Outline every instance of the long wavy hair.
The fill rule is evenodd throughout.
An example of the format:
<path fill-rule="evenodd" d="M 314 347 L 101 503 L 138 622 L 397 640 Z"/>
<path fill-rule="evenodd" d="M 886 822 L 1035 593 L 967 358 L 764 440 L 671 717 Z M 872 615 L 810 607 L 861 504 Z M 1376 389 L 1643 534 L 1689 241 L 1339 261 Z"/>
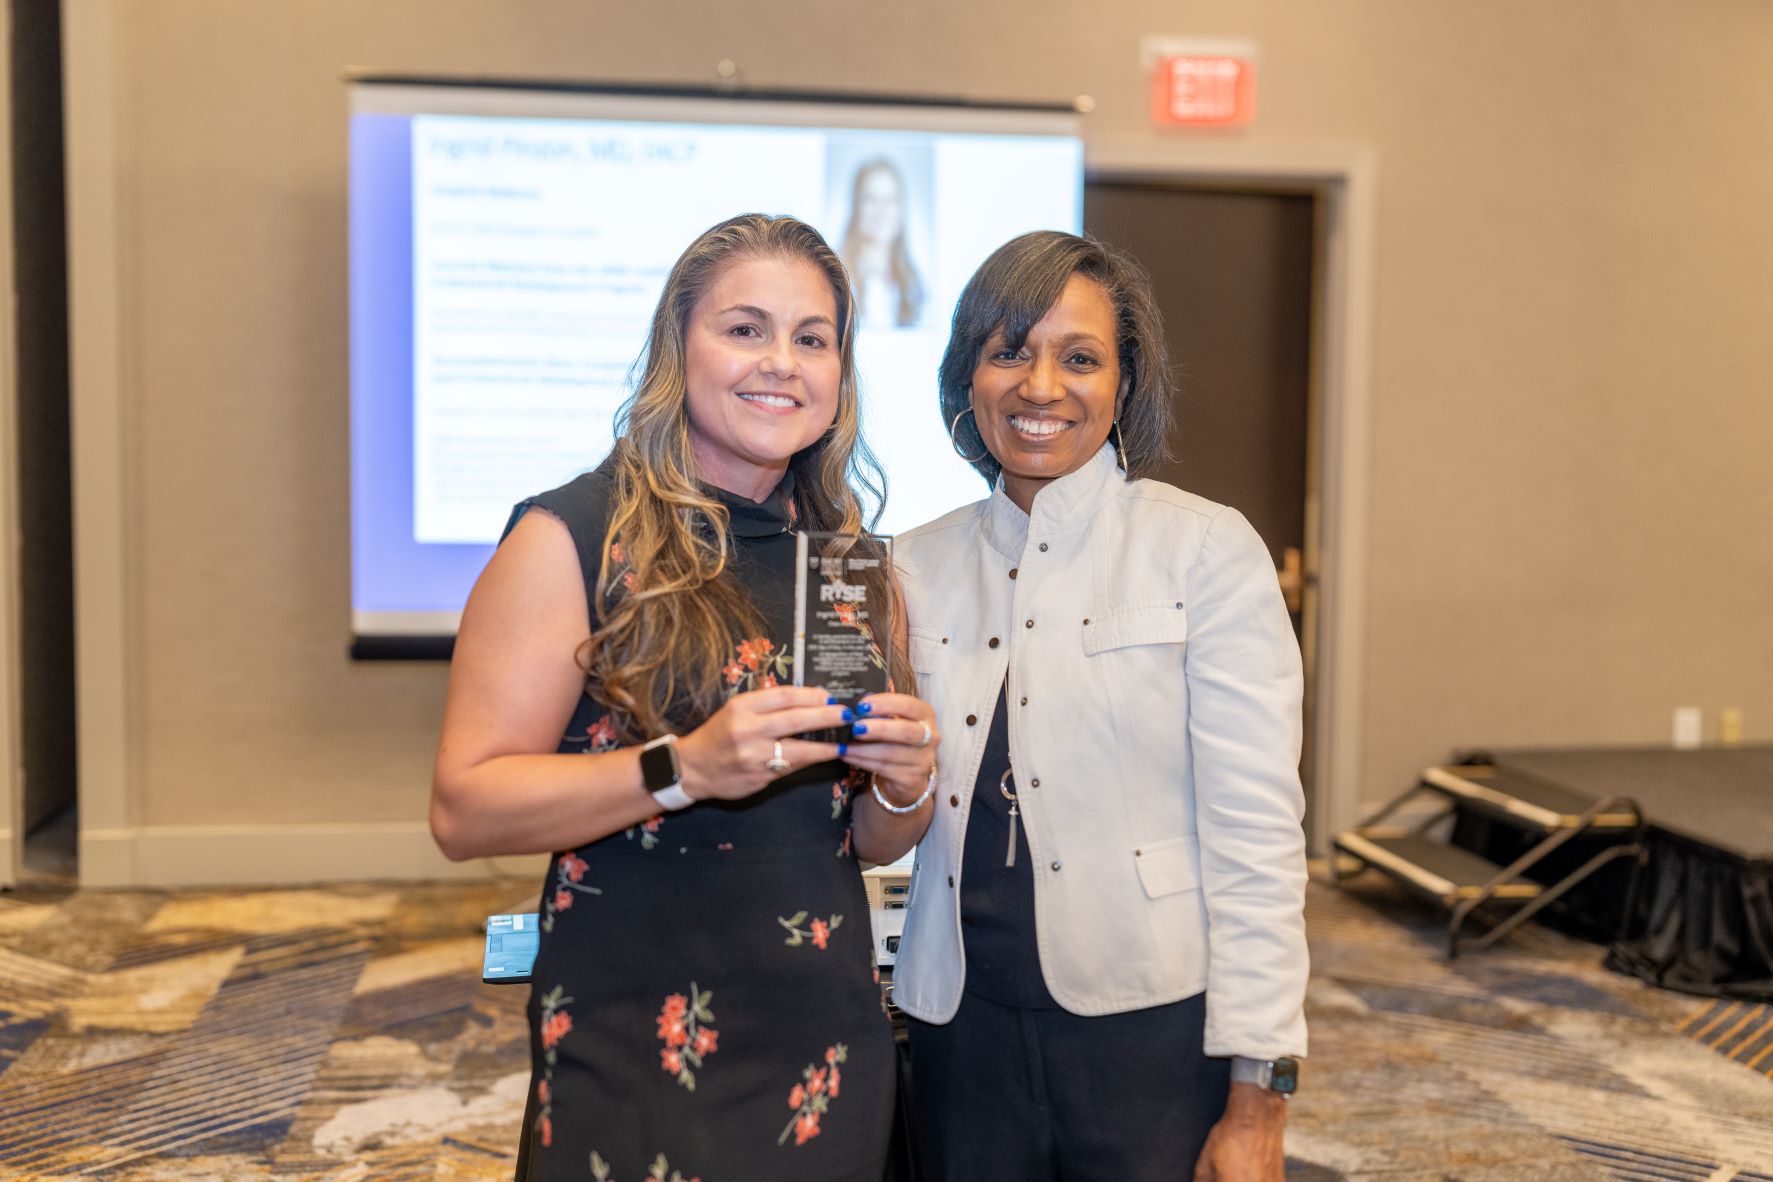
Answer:
<path fill-rule="evenodd" d="M 844 265 L 817 231 L 794 218 L 747 213 L 722 222 L 701 234 L 674 264 L 655 310 L 633 393 L 616 414 L 614 507 L 606 535 L 596 596 L 599 623 L 580 654 L 592 696 L 609 708 L 617 732 L 629 741 L 693 729 L 719 708 L 725 696 L 723 672 L 740 640 L 765 634 L 760 613 L 730 570 L 729 511 L 699 480 L 692 452 L 686 384 L 686 339 L 696 304 L 725 267 L 752 258 L 784 258 L 808 261 L 828 279 L 835 300 L 841 368 L 835 421 L 819 438 L 789 459 L 794 523 L 798 529 L 856 535 L 875 525 L 886 496 L 885 474 L 861 437 L 853 341 L 855 312 Z M 890 570 L 884 563 L 862 576 L 870 602 L 887 605 L 874 626 L 896 629 L 903 611 Z M 914 692 L 909 662 L 889 633 L 877 638 L 887 649 L 894 688 Z"/>
<path fill-rule="evenodd" d="M 924 298 L 922 280 L 911 258 L 907 244 L 909 213 L 909 196 L 906 181 L 899 167 L 887 157 L 877 157 L 866 162 L 858 168 L 853 185 L 850 220 L 843 239 L 842 258 L 847 266 L 854 269 L 863 251 L 865 241 L 859 217 L 865 187 L 871 176 L 883 173 L 891 177 L 897 189 L 901 212 L 899 230 L 889 247 L 889 267 L 898 298 L 897 308 L 892 309 L 895 324 L 902 327 L 918 323 Z M 865 299 L 865 293 L 858 287 L 858 296 Z"/>

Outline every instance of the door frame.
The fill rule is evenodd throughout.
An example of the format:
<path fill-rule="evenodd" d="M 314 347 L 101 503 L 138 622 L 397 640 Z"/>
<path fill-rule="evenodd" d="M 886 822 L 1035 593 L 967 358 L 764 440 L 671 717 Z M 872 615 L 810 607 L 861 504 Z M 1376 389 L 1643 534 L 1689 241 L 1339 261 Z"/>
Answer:
<path fill-rule="evenodd" d="M 1331 835 L 1356 823 L 1361 812 L 1363 723 L 1373 276 L 1376 268 L 1376 160 L 1372 150 L 1356 146 L 1272 146 L 1217 140 L 1148 136 L 1086 139 L 1085 160 L 1087 180 L 1265 192 L 1311 193 L 1317 200 L 1316 266 L 1313 281 L 1311 406 L 1306 509 L 1306 595 L 1302 638 L 1312 711 L 1305 762 L 1311 811 L 1307 838 L 1314 854 L 1328 853 Z"/>
<path fill-rule="evenodd" d="M 0 174 L 7 182 L 0 185 L 0 323 L 0 889 L 18 884 L 23 871 L 24 817 L 24 786 L 22 740 L 22 677 L 19 616 L 21 593 L 19 554 L 20 523 L 18 513 L 16 290 L 13 242 L 11 107 L 10 63 L 0 55 Z M 9 44 L 12 30 L 9 9 L 0 6 L 0 45 Z"/>

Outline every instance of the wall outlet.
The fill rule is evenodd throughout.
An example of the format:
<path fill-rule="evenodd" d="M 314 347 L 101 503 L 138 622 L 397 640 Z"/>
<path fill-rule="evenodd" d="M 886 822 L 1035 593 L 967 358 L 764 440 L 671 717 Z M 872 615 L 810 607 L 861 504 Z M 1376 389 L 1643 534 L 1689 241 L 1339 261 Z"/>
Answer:
<path fill-rule="evenodd" d="M 1702 745 L 1703 729 L 1703 709 L 1697 706 L 1676 707 L 1673 713 L 1673 723 L 1672 746 L 1677 749 L 1696 749 Z"/>

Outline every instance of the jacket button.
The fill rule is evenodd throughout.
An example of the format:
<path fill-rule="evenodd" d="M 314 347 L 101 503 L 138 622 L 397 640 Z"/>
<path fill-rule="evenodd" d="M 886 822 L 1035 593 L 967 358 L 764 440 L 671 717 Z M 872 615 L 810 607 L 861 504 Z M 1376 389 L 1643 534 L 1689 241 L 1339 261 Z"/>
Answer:
<path fill-rule="evenodd" d="M 960 799 L 956 793 L 950 797 L 950 803 L 952 807 L 958 808 L 960 803 Z"/>
<path fill-rule="evenodd" d="M 1054 872 L 1058 872 L 1062 869 L 1062 865 L 1060 861 L 1056 860 L 1051 863 L 1051 870 Z"/>
<path fill-rule="evenodd" d="M 1044 542 L 1040 543 L 1038 548 L 1040 552 L 1044 553 L 1048 551 L 1048 544 Z"/>
<path fill-rule="evenodd" d="M 1031 629 L 1035 626 L 1035 622 L 1031 619 L 1025 620 L 1025 626 L 1027 629 Z"/>
<path fill-rule="evenodd" d="M 941 637 L 941 643 L 945 645 L 949 643 L 949 637 Z"/>
<path fill-rule="evenodd" d="M 950 874 L 947 878 L 947 883 L 950 888 L 953 888 L 955 884 L 955 878 Z"/>
<path fill-rule="evenodd" d="M 1183 601 L 1177 601 L 1175 604 L 1175 608 L 1178 610 L 1182 610 L 1184 606 Z"/>
<path fill-rule="evenodd" d="M 977 722 L 977 718 L 976 714 L 969 714 L 966 718 L 966 724 L 969 726 L 974 726 Z"/>
<path fill-rule="evenodd" d="M 1000 641 L 998 637 L 993 637 L 988 640 L 988 647 L 992 649 L 999 647 Z"/>
<path fill-rule="evenodd" d="M 1026 707 L 1028 703 L 1028 700 L 1025 696 L 1020 698 L 1019 703 L 1021 706 Z"/>
<path fill-rule="evenodd" d="M 1011 568 L 1008 574 L 1010 579 L 1015 580 L 1018 576 L 1019 568 Z"/>
<path fill-rule="evenodd" d="M 1040 785 L 1040 780 L 1037 778 L 1033 778 L 1030 782 L 1030 788 L 1038 788 Z"/>

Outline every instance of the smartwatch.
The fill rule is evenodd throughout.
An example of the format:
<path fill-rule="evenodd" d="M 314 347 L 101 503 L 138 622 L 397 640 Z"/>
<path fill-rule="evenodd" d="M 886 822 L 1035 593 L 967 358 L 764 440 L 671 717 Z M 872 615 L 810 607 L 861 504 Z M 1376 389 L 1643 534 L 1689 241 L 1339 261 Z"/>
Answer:
<path fill-rule="evenodd" d="M 1298 1060 L 1289 1056 L 1265 1060 L 1237 1056 L 1232 1059 L 1231 1082 L 1252 1084 L 1277 1093 L 1285 1097 L 1292 1095 L 1297 1089 L 1299 1074 Z"/>
<path fill-rule="evenodd" d="M 694 803 L 682 787 L 681 768 L 677 752 L 677 736 L 666 734 L 648 742 L 641 748 L 639 757 L 644 786 L 658 804 L 666 811 L 678 811 Z"/>

